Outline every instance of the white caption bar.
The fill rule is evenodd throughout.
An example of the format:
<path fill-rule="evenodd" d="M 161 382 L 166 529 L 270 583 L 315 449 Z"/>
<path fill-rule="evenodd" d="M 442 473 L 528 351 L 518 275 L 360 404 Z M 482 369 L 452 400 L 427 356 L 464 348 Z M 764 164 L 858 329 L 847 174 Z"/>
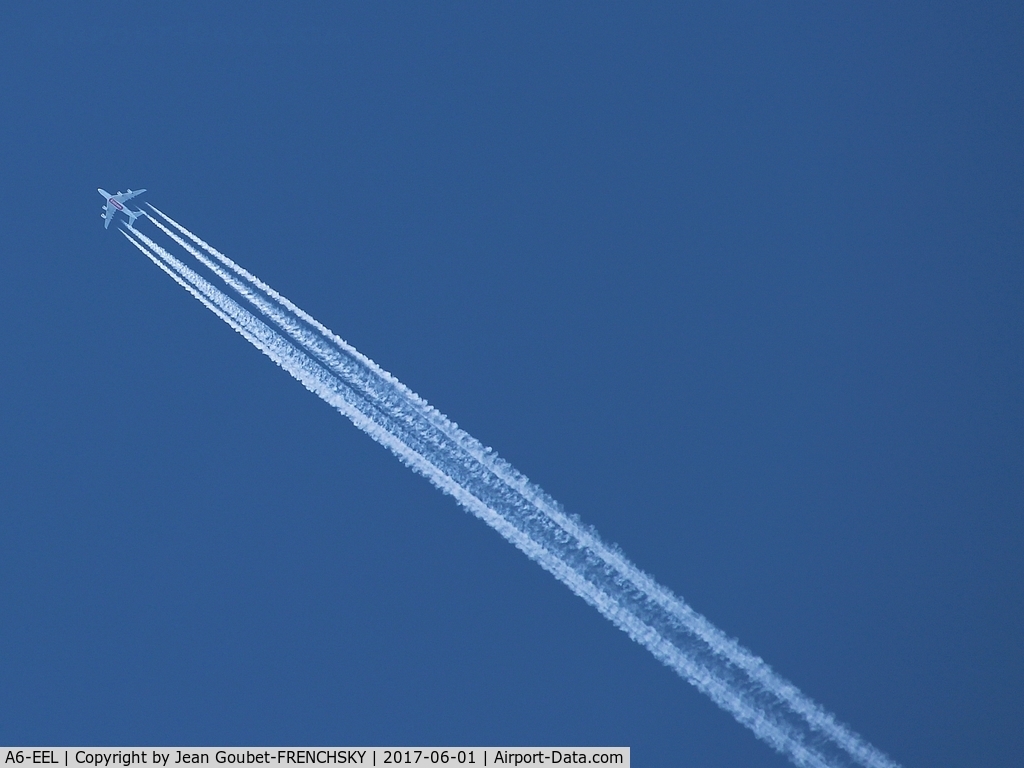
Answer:
<path fill-rule="evenodd" d="M 199 765 L 244 766 L 322 766 L 347 765 L 388 766 L 392 765 L 511 766 L 609 765 L 630 768 L 630 751 L 628 747 L 269 747 L 133 747 L 11 747 L 0 750 L 4 758 L 1 768 L 11 768 L 18 765 L 54 766 L 72 766 L 76 768 L 128 768 L 135 766 L 163 768 Z"/>

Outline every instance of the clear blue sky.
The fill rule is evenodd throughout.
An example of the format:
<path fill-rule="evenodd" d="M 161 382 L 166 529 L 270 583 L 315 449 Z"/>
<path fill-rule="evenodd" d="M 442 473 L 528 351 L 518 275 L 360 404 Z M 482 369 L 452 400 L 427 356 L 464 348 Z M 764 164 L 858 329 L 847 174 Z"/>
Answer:
<path fill-rule="evenodd" d="M 1024 16 L 1019 3 L 863 4 L 852 10 L 809 4 L 434 4 L 143 7 L 28 4 L 6 10 L 0 29 L 0 393 L 0 744 L 624 744 L 640 766 L 780 766 L 786 763 L 532 563 L 268 362 L 101 223 L 97 189 L 148 188 L 147 198 L 289 296 L 501 454 L 709 618 L 906 767 L 1010 765 L 1024 752 L 1024 397 Z"/>

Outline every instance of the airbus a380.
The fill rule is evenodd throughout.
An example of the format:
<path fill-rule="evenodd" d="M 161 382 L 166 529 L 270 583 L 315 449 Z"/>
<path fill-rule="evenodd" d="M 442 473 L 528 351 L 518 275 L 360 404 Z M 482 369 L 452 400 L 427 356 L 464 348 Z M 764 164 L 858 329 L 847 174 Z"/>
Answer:
<path fill-rule="evenodd" d="M 119 211 L 125 213 L 129 220 L 128 227 L 133 228 L 134 221 L 140 216 L 144 215 L 143 210 L 132 211 L 121 204 L 145 192 L 145 189 L 133 191 L 130 189 L 125 193 L 118 192 L 116 195 L 112 195 L 99 187 L 98 192 L 103 196 L 106 201 L 101 217 L 105 219 L 104 227 L 108 229 L 115 213 Z"/>

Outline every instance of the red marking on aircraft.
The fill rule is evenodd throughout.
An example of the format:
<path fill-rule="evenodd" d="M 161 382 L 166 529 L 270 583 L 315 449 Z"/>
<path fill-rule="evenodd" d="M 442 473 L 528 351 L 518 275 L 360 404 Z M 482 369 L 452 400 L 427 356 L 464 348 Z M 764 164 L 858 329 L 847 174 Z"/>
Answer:
<path fill-rule="evenodd" d="M 122 205 L 116 201 L 112 196 L 108 201 L 110 203 L 119 210 L 124 210 Z"/>

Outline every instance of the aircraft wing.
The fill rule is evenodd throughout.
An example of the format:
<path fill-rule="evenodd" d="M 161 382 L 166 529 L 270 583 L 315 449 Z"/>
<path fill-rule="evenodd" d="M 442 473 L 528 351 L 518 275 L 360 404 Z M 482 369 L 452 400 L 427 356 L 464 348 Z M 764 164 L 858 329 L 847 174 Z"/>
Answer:
<path fill-rule="evenodd" d="M 108 228 L 111 221 L 114 217 L 116 210 L 113 205 L 108 203 L 105 207 L 105 211 L 104 220 L 105 218 L 104 229 Z"/>
<path fill-rule="evenodd" d="M 116 198 L 119 202 L 124 202 L 133 198 L 145 192 L 146 188 L 134 191 L 130 190 L 126 193 L 118 195 Z"/>

